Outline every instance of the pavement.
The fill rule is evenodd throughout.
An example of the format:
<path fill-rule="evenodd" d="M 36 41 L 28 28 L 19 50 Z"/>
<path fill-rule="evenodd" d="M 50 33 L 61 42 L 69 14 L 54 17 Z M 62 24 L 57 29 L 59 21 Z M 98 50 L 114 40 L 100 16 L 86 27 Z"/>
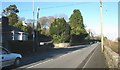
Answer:
<path fill-rule="evenodd" d="M 105 58 L 105 57 L 102 51 L 101 50 L 100 44 L 95 50 L 86 61 L 83 67 L 82 68 L 108 68 Z M 83 70 L 84 70 L 85 69 L 83 69 Z"/>

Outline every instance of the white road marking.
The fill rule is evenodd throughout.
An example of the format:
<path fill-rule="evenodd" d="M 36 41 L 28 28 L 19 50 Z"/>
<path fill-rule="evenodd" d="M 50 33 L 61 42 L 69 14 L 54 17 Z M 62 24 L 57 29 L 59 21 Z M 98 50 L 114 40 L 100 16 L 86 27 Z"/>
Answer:
<path fill-rule="evenodd" d="M 93 56 L 94 55 L 97 48 L 98 48 L 97 46 L 92 54 L 83 67 L 83 69 L 81 70 L 85 70 L 84 69 Z"/>
<path fill-rule="evenodd" d="M 53 60 L 54 59 L 50 59 L 50 60 L 45 61 L 41 63 L 38 63 L 28 67 L 26 68 L 32 68 L 41 64 L 46 63 Z"/>
<path fill-rule="evenodd" d="M 77 51 L 70 52 L 61 56 L 58 57 L 63 57 L 68 55 L 71 54 L 81 51 L 79 50 L 75 50 Z"/>

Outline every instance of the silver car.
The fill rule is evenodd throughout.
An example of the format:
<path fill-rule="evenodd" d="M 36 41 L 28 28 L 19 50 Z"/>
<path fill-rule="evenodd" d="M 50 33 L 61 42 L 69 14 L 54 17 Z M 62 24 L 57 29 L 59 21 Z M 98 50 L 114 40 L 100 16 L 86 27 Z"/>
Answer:
<path fill-rule="evenodd" d="M 14 53 L 10 53 L 7 49 L 0 46 L 0 65 L 1 67 L 0 68 L 12 65 L 17 66 L 19 66 L 20 62 L 20 61 L 22 58 L 23 57 L 19 54 Z"/>

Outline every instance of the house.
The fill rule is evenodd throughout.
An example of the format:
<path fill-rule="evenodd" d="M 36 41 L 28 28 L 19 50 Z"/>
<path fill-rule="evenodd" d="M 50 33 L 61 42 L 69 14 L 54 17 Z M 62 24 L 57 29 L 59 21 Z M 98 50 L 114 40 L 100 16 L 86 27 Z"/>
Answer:
<path fill-rule="evenodd" d="M 6 17 L 2 17 L 2 26 L 0 28 L 2 31 L 1 30 L 2 34 L 2 42 L 5 42 L 13 40 L 19 40 L 23 41 L 24 40 L 28 40 L 28 33 L 25 32 L 21 30 L 20 29 L 13 26 L 8 25 L 9 21 L 8 23 L 8 18 Z"/>

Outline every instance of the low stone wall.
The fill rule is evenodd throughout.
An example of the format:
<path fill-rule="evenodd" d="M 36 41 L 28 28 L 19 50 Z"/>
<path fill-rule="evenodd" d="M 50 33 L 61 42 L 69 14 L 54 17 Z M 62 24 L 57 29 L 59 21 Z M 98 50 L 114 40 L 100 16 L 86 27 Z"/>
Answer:
<path fill-rule="evenodd" d="M 70 43 L 60 43 L 58 44 L 54 44 L 55 48 L 63 48 L 71 46 L 70 45 Z"/>
<path fill-rule="evenodd" d="M 112 49 L 106 46 L 104 46 L 104 54 L 109 68 L 118 68 L 119 62 L 118 64 L 119 60 L 118 62 L 119 56 L 116 52 L 112 51 Z"/>

